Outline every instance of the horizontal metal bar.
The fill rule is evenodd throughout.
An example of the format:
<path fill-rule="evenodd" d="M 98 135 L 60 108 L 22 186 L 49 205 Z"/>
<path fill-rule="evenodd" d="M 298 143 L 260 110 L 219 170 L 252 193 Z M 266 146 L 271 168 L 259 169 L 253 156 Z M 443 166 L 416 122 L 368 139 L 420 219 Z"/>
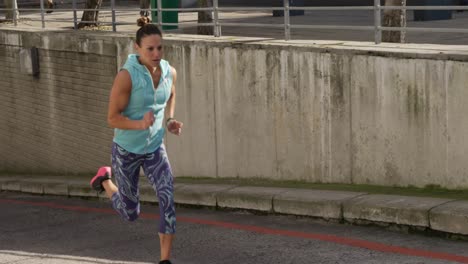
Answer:
<path fill-rule="evenodd" d="M 322 11 L 327 10 L 331 11 L 354 10 L 374 10 L 374 6 L 333 6 L 321 7 L 299 6 L 291 6 L 289 10 L 299 10 Z M 396 9 L 419 10 L 468 10 L 468 6 L 381 6 L 380 9 Z M 217 11 L 263 11 L 284 10 L 284 7 L 219 7 Z M 209 11 L 214 9 L 210 7 L 208 8 L 162 8 L 161 11 L 195 11 Z"/>
<path fill-rule="evenodd" d="M 68 22 L 65 20 L 59 20 L 43 19 L 45 20 L 39 19 L 31 19 L 27 18 L 26 21 L 38 21 L 53 22 L 51 23 L 56 22 Z M 73 20 L 68 20 L 69 22 L 73 22 Z"/>
<path fill-rule="evenodd" d="M 129 12 L 134 11 L 157 11 L 157 9 L 151 9 L 147 8 L 149 9 L 141 8 L 115 8 L 115 9 L 116 12 L 120 11 L 118 12 L 127 11 Z"/>
<path fill-rule="evenodd" d="M 75 11 L 72 9 L 53 9 L 45 8 L 42 10 L 49 11 L 54 11 L 55 13 L 60 12 L 64 12 Z M 76 11 L 99 11 L 99 12 L 103 11 L 107 11 L 111 12 L 113 10 L 109 9 L 99 8 L 101 9 L 76 9 Z M 19 8 L 18 11 L 41 11 L 41 9 L 39 8 Z M 12 10 L 14 9 L 10 9 L 0 8 L 0 11 L 5 10 Z"/>
<path fill-rule="evenodd" d="M 162 11 L 184 11 L 189 10 L 186 12 L 191 12 L 206 11 L 210 11 L 213 9 L 211 8 L 183 8 L 185 9 L 172 8 L 164 9 L 163 7 Z M 155 12 L 159 10 L 156 8 L 151 9 L 151 8 L 146 9 L 134 8 L 115 8 L 116 11 L 153 11 Z M 195 9 L 197 10 L 194 10 Z"/>
<path fill-rule="evenodd" d="M 291 28 L 300 29 L 325 29 L 344 30 L 357 30 L 372 31 L 376 28 L 373 26 L 352 26 L 334 25 L 291 25 Z"/>
<path fill-rule="evenodd" d="M 468 6 L 380 6 L 380 9 L 385 10 L 468 10 Z M 352 10 L 374 10 L 374 6 L 351 6 L 335 7 L 331 6 L 327 7 L 309 7 L 291 6 L 289 10 L 301 10 L 322 11 L 327 10 L 331 11 Z M 284 7 L 220 7 L 217 11 L 261 11 L 284 10 Z M 205 8 L 162 8 L 161 11 L 184 11 L 189 12 L 210 11 L 214 9 L 210 7 Z M 127 8 L 116 8 L 115 11 L 139 11 L 141 10 L 156 11 L 159 9 L 149 9 Z M 93 11 L 97 10 L 102 11 L 111 11 L 112 9 L 101 8 L 99 9 L 76 9 L 76 11 Z M 16 10 L 23 11 L 40 11 L 40 8 L 19 8 Z M 73 11 L 73 9 L 67 8 L 62 8 L 58 9 L 56 8 L 54 9 L 45 9 L 43 10 L 66 11 Z M 0 11 L 14 10 L 11 8 L 0 8 Z"/>
<path fill-rule="evenodd" d="M 51 23 L 58 22 L 56 23 L 63 22 L 69 22 L 73 23 L 75 21 L 71 20 L 60 20 L 48 19 L 44 19 L 45 22 Z M 79 21 L 79 23 L 88 24 L 93 24 L 97 22 L 87 21 Z M 97 24 L 101 24 L 110 25 L 113 23 L 111 22 L 104 22 L 98 21 Z M 27 21 L 44 21 L 41 19 L 27 19 Z M 136 23 L 132 23 L 130 24 L 134 24 Z"/>
<path fill-rule="evenodd" d="M 344 6 L 340 7 L 332 6 L 324 7 L 294 6 L 290 6 L 289 9 L 292 10 L 310 10 L 314 11 L 333 10 L 339 11 L 344 10 L 372 10 L 375 8 L 372 6 Z M 221 7 L 217 9 L 220 11 L 263 11 L 280 10 L 284 10 L 284 7 Z"/>
<path fill-rule="evenodd" d="M 336 11 L 345 10 L 373 10 L 373 6 L 357 6 L 335 7 L 299 7 L 295 6 L 289 8 L 292 10 L 314 10 L 318 11 L 327 10 L 338 10 Z M 284 10 L 284 7 L 221 7 L 217 10 L 221 12 L 232 11 L 263 11 Z M 208 11 L 212 11 L 214 8 L 209 7 L 205 8 L 162 8 L 161 11 L 180 11 L 189 12 Z M 154 11 L 159 10 L 155 8 L 153 9 L 125 8 L 115 8 L 116 11 L 138 11 L 143 10 Z M 109 9 L 101 7 L 100 9 L 83 9 L 77 8 L 76 11 L 92 11 L 96 10 L 103 11 L 110 11 L 113 9 Z M 18 11 L 32 11 L 41 10 L 40 8 L 19 8 Z M 57 9 L 46 9 L 44 10 L 65 11 L 73 11 L 73 9 L 67 8 L 63 8 Z M 0 10 L 11 10 L 13 9 L 0 8 Z"/>
<path fill-rule="evenodd" d="M 34 9 L 30 8 L 32 9 L 24 8 L 19 8 L 15 10 L 22 11 L 39 11 L 42 9 L 38 8 Z M 12 8 L 0 8 L 0 11 L 11 11 L 15 9 Z"/>
<path fill-rule="evenodd" d="M 136 23 L 132 22 L 115 22 L 115 25 L 136 25 Z"/>
<path fill-rule="evenodd" d="M 34 8 L 36 9 L 30 8 L 19 8 L 15 10 L 21 11 L 39 11 L 42 9 L 38 8 Z M 11 11 L 16 9 L 12 8 L 0 8 L 0 11 Z M 50 10 L 48 9 L 43 9 L 46 10 Z M 52 10 L 54 9 L 49 9 Z"/>
<path fill-rule="evenodd" d="M 266 24 L 248 23 L 219 23 L 219 25 L 224 26 L 231 26 L 248 27 L 255 27 L 272 28 L 283 28 L 284 26 L 284 24 Z"/>
<path fill-rule="evenodd" d="M 247 11 L 267 11 L 280 10 L 284 10 L 284 7 L 220 7 L 219 6 L 218 11 L 222 12 L 226 12 Z"/>
<path fill-rule="evenodd" d="M 324 10 L 372 10 L 375 8 L 372 6 L 349 6 L 337 7 L 333 6 L 325 7 L 321 7 L 291 6 L 290 9 L 293 10 L 315 10 L 319 11 Z M 225 11 L 267 11 L 280 10 L 284 10 L 284 7 L 219 7 L 218 11 L 222 12 Z M 208 8 L 162 8 L 161 11 L 209 11 L 214 9 L 210 7 Z"/>
<path fill-rule="evenodd" d="M 447 33 L 468 33 L 468 29 L 454 28 L 431 28 L 411 27 L 381 27 L 382 30 L 391 31 L 404 31 L 423 32 L 428 32 Z"/>
<path fill-rule="evenodd" d="M 173 26 L 186 27 L 203 26 L 212 26 L 215 24 L 213 23 L 204 23 L 200 24 L 194 23 L 187 24 L 187 23 L 182 24 L 170 23 L 162 23 L 163 26 Z M 117 22 L 114 24 L 119 25 L 135 25 L 135 23 L 133 22 Z M 155 24 L 157 24 L 156 22 Z"/>
<path fill-rule="evenodd" d="M 205 7 L 203 8 L 161 8 L 161 11 L 181 11 L 192 12 L 207 11 L 211 11 L 214 9 L 211 7 Z M 155 10 L 157 10 L 156 8 Z"/>
<path fill-rule="evenodd" d="M 44 17 L 44 20 L 40 19 L 32 19 L 26 18 L 26 21 L 42 21 L 54 23 L 55 22 L 59 23 L 60 22 L 69 22 L 73 23 L 74 22 L 73 19 L 53 18 L 55 19 L 45 19 Z"/>
<path fill-rule="evenodd" d="M 326 7 L 305 7 L 291 6 L 290 9 L 293 10 L 315 10 L 319 11 L 326 10 L 338 10 L 336 11 L 345 10 L 372 10 L 375 8 L 372 6 L 355 6 L 333 7 L 334 6 Z M 280 10 L 284 10 L 284 7 L 219 7 L 218 10 L 220 12 L 225 12 L 246 11 L 267 11 Z M 211 7 L 206 8 L 162 8 L 161 11 L 181 11 L 190 12 L 207 11 L 211 11 L 215 10 Z M 154 12 L 158 9 L 153 9 Z M 119 8 L 115 10 L 120 10 Z"/>
<path fill-rule="evenodd" d="M 323 7 L 306 7 L 290 6 L 289 10 L 304 10 L 319 11 L 328 10 L 332 11 L 351 10 L 374 10 L 374 6 L 343 6 L 337 7 L 333 6 Z"/>
<path fill-rule="evenodd" d="M 149 9 L 129 8 L 115 8 L 115 11 L 153 11 L 155 12 L 159 9 L 153 8 L 155 9 Z M 75 9 L 77 11 L 107 11 L 111 12 L 113 10 L 109 8 L 102 8 L 102 7 L 99 9 L 81 9 L 79 8 Z M 58 9 L 58 8 L 53 9 L 49 9 L 45 8 L 44 10 L 51 10 L 55 12 L 68 11 L 73 11 L 75 10 L 74 9 L 66 8 L 62 8 Z M 42 9 L 38 8 L 20 8 L 16 10 L 23 11 L 39 11 Z M 192 9 L 196 9 L 198 10 L 193 10 L 194 12 L 203 11 L 210 11 L 213 9 L 211 8 L 193 8 L 189 10 L 192 11 Z M 174 9 L 162 9 L 162 11 L 177 11 Z M 0 8 L 0 11 L 5 10 L 12 10 L 14 9 Z M 185 10 L 187 9 L 182 9 Z"/>
<path fill-rule="evenodd" d="M 103 22 L 99 21 L 95 22 L 91 21 L 80 21 L 77 23 L 88 24 L 94 24 L 96 23 L 100 25 L 112 25 L 112 22 Z"/>
<path fill-rule="evenodd" d="M 189 25 L 200 26 L 214 26 L 214 23 L 185 23 L 182 25 L 186 26 Z M 162 23 L 163 26 L 180 26 L 181 24 L 179 23 Z"/>
<path fill-rule="evenodd" d="M 354 10 L 374 10 L 375 6 L 329 6 L 321 7 L 299 6 L 290 6 L 289 9 L 292 10 L 301 10 L 322 11 L 327 10 L 331 11 Z M 380 9 L 396 9 L 419 10 L 468 10 L 468 6 L 457 6 L 452 6 L 379 6 Z M 284 10 L 284 7 L 219 7 L 217 11 L 265 11 L 280 10 Z M 213 8 L 162 8 L 161 11 L 200 11 L 207 10 L 205 11 L 213 10 Z"/>
<path fill-rule="evenodd" d="M 128 11 L 151 11 L 155 12 L 159 10 L 157 9 L 149 9 L 131 8 L 115 8 L 116 13 L 117 12 Z M 204 9 L 199 11 L 210 11 L 213 9 L 209 8 L 201 8 Z M 166 9 L 162 9 L 162 11 L 175 11 L 172 9 L 168 10 Z M 195 12 L 199 12 L 197 11 L 192 11 Z M 79 10 L 78 8 L 77 10 Z M 185 12 L 185 9 L 184 10 Z"/>
<path fill-rule="evenodd" d="M 106 12 L 110 12 L 113 10 L 111 9 L 102 8 L 96 9 L 82 9 L 76 8 L 78 9 L 75 9 L 77 11 L 93 11 Z M 49 9 L 52 10 L 55 12 L 67 11 L 67 12 L 71 11 L 75 11 L 74 10 L 74 9 L 67 9 L 63 8 L 65 9 Z"/>
<path fill-rule="evenodd" d="M 138 8 L 117 8 L 117 7 L 113 10 L 118 11 L 145 11 L 147 10 L 148 11 L 152 9 Z M 155 11 L 157 10 L 156 8 Z"/>
<path fill-rule="evenodd" d="M 468 10 L 468 6 L 381 6 L 380 9 L 385 10 Z"/>

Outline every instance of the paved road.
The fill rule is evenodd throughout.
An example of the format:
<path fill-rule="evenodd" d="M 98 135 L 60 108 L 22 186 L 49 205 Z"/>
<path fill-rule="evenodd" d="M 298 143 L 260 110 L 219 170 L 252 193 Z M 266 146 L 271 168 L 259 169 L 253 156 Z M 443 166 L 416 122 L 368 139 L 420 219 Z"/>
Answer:
<path fill-rule="evenodd" d="M 468 242 L 389 231 L 375 227 L 360 227 L 317 221 L 310 219 L 287 216 L 255 215 L 245 212 L 223 212 L 206 209 L 196 209 L 178 208 L 178 232 L 174 247 L 174 263 L 179 264 L 206 263 L 343 263 L 351 264 L 358 263 L 468 263 Z M 15 193 L 1 192 L 0 197 L 0 263 L 32 264 L 41 263 L 155 263 L 159 255 L 156 233 L 157 223 L 157 206 L 143 205 L 141 218 L 135 223 L 125 223 L 111 210 L 107 201 L 87 200 L 58 197 L 36 196 Z"/>

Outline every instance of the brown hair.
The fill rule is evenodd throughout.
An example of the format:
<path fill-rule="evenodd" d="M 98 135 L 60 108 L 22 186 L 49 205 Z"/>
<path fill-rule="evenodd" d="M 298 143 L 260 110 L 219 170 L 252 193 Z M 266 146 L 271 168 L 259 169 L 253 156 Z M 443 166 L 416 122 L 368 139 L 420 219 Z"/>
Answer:
<path fill-rule="evenodd" d="M 137 25 L 140 27 L 142 27 L 147 24 L 151 23 L 151 19 L 147 16 L 142 16 L 138 19 L 137 20 Z"/>
<path fill-rule="evenodd" d="M 136 33 L 136 42 L 140 47 L 141 41 L 141 39 L 146 36 L 153 35 L 158 35 L 162 37 L 162 33 L 161 31 L 155 24 L 147 23 L 145 19 L 143 18 L 147 18 L 149 21 L 149 18 L 147 17 L 142 17 L 136 21 L 139 23 L 140 26 L 140 19 L 143 23 Z"/>

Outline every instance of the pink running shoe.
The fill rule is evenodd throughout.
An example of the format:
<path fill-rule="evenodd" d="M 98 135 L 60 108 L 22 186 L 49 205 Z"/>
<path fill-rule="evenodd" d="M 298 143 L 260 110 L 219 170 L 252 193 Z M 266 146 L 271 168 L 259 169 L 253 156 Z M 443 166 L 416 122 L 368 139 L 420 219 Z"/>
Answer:
<path fill-rule="evenodd" d="M 102 185 L 102 182 L 106 180 L 110 180 L 111 178 L 111 168 L 105 166 L 100 168 L 99 169 L 96 175 L 92 178 L 90 182 L 91 188 L 95 190 L 100 193 L 106 190 L 104 188 Z"/>

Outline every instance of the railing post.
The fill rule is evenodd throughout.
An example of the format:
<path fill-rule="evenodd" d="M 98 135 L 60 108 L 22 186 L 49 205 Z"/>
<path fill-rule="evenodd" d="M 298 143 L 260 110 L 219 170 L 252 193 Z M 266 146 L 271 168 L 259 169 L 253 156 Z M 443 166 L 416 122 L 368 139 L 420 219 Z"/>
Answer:
<path fill-rule="evenodd" d="M 285 38 L 286 41 L 290 40 L 290 9 L 289 0 L 283 0 L 284 4 L 284 14 Z"/>
<path fill-rule="evenodd" d="M 112 20 L 112 28 L 113 32 L 116 32 L 116 23 L 115 6 L 115 0 L 111 0 L 111 4 Z"/>
<path fill-rule="evenodd" d="M 158 21 L 158 25 L 162 31 L 162 2 L 161 0 L 157 0 L 157 5 Z"/>
<path fill-rule="evenodd" d="M 44 0 L 40 0 L 41 16 L 41 21 L 43 30 L 45 27 L 45 15 L 44 4 Z"/>
<path fill-rule="evenodd" d="M 214 37 L 220 37 L 221 35 L 221 29 L 219 25 L 219 15 L 218 11 L 219 5 L 218 0 L 213 0 L 213 4 L 214 22 Z"/>
<path fill-rule="evenodd" d="M 382 33 L 381 26 L 382 22 L 381 15 L 381 7 L 380 0 L 374 0 L 374 38 L 375 44 L 380 44 L 382 40 Z"/>
<path fill-rule="evenodd" d="M 72 0 L 73 16 L 74 30 L 75 30 L 79 29 L 77 27 L 77 15 L 76 4 L 76 0 Z"/>
<path fill-rule="evenodd" d="M 18 13 L 17 9 L 18 9 L 17 5 L 17 1 L 13 0 L 11 0 L 12 2 L 13 19 L 14 26 L 17 26 L 17 11 Z"/>

